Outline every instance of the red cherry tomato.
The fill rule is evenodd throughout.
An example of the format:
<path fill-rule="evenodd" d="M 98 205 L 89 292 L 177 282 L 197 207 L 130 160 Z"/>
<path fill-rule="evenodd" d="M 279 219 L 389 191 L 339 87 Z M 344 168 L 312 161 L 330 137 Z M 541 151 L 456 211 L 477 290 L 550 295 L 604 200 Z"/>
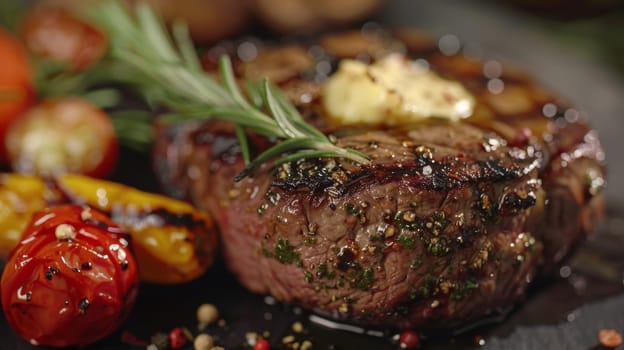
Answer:
<path fill-rule="evenodd" d="M 8 33 L 0 28 L 0 138 L 4 139 L 8 126 L 24 112 L 29 107 L 33 100 L 34 96 L 34 89 L 32 83 L 32 72 L 24 49 L 19 42 Z M 0 145 L 0 161 L 6 161 L 6 152 L 3 141 Z"/>
<path fill-rule="evenodd" d="M 32 344 L 37 345 L 58 347 L 87 345 L 113 332 L 126 317 L 134 302 L 138 284 L 138 275 L 136 263 L 128 247 L 128 236 L 105 215 L 82 206 L 64 205 L 45 210 L 35 214 L 23 234 L 21 241 L 10 254 L 1 279 L 2 305 L 7 321 L 18 334 Z"/>
<path fill-rule="evenodd" d="M 77 173 L 95 177 L 105 177 L 114 169 L 118 155 L 118 145 L 112 124 L 106 113 L 87 101 L 76 97 L 68 97 L 58 100 L 50 100 L 44 101 L 32 108 L 9 128 L 5 140 L 11 166 L 15 172 L 44 175 L 52 175 L 66 173 Z"/>
<path fill-rule="evenodd" d="M 107 40 L 104 34 L 89 24 L 73 16 L 66 10 L 59 8 L 41 6 L 33 9 L 25 16 L 22 25 L 22 35 L 27 48 L 34 54 L 67 64 L 72 68 L 79 70 L 84 69 L 96 62 L 103 56 L 107 48 Z"/>

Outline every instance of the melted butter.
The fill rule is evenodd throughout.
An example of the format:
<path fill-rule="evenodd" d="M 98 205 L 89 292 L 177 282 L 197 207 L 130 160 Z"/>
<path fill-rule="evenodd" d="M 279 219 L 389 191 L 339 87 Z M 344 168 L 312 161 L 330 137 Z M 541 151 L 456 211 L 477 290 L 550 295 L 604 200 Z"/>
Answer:
<path fill-rule="evenodd" d="M 472 116 L 475 104 L 474 98 L 459 82 L 448 80 L 398 54 L 392 54 L 372 64 L 367 64 L 353 60 L 342 60 L 338 69 L 328 80 L 323 87 L 322 102 L 325 109 L 333 119 L 344 125 L 361 124 L 383 124 L 388 125 L 407 124 L 430 118 L 440 118 L 456 121 Z"/>

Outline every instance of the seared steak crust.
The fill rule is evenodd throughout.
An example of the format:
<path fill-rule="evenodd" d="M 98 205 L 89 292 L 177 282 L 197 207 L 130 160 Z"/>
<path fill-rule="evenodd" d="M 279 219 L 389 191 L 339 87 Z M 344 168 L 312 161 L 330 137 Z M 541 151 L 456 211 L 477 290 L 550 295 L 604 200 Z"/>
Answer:
<path fill-rule="evenodd" d="M 225 122 L 194 123 L 167 129 L 160 127 L 154 162 L 165 188 L 212 212 L 221 228 L 225 261 L 244 286 L 257 293 L 270 293 L 278 299 L 361 324 L 428 329 L 453 328 L 509 306 L 520 299 L 540 265 L 548 270 L 560 262 L 589 231 L 601 211 L 600 191 L 604 174 L 602 150 L 594 132 L 588 128 L 579 112 L 560 103 L 523 74 L 506 70 L 498 78 L 506 84 L 502 92 L 488 92 L 482 63 L 460 56 L 447 57 L 437 52 L 426 38 L 409 32 L 390 37 L 382 33 L 362 35 L 358 32 L 329 36 L 306 49 L 302 47 L 269 48 L 253 62 L 238 62 L 236 68 L 241 77 L 271 76 L 283 88 L 311 123 L 337 137 L 337 144 L 367 153 L 373 162 L 367 167 L 336 159 L 314 159 L 289 164 L 273 169 L 266 164 L 251 177 L 235 183 L 232 178 L 244 167 L 232 128 Z M 439 121 L 386 129 L 352 128 L 335 127 L 319 106 L 319 64 L 325 62 L 333 66 L 338 58 L 351 57 L 370 59 L 401 49 L 415 58 L 423 59 L 442 75 L 462 82 L 478 98 L 475 116 L 459 124 Z M 251 137 L 257 151 L 267 147 L 267 140 Z M 212 70 L 211 56 L 206 57 L 206 68 Z M 279 57 L 280 64 L 266 57 Z"/>

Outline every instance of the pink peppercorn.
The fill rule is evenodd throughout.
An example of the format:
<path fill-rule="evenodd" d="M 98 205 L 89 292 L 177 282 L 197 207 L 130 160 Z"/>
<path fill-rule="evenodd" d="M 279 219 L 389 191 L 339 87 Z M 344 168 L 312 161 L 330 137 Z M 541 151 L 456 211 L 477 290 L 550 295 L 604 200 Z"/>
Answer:
<path fill-rule="evenodd" d="M 399 344 L 402 350 L 403 349 L 414 349 L 420 346 L 420 338 L 417 332 L 416 332 L 412 330 L 406 330 L 401 333 L 399 340 Z"/>
<path fill-rule="evenodd" d="M 269 342 L 265 339 L 258 339 L 255 344 L 253 348 L 253 350 L 270 350 L 271 347 L 270 346 Z"/>

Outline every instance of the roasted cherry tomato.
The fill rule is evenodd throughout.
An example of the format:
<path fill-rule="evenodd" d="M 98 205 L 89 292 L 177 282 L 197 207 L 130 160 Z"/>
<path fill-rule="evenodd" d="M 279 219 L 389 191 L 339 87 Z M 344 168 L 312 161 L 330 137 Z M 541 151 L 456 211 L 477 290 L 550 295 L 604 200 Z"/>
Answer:
<path fill-rule="evenodd" d="M 32 83 L 32 72 L 24 49 L 19 42 L 8 33 L 0 28 L 0 139 L 4 139 L 8 126 L 26 110 L 32 102 L 34 97 L 34 89 Z M 0 145 L 0 160 L 6 161 L 6 152 L 3 141 Z"/>
<path fill-rule="evenodd" d="M 24 18 L 22 25 L 22 36 L 27 48 L 36 55 L 67 64 L 71 69 L 82 70 L 99 61 L 106 51 L 107 47 L 107 40 L 104 34 L 91 25 L 77 18 L 64 9 L 46 6 L 40 6 L 32 9 Z"/>
<path fill-rule="evenodd" d="M 96 177 L 103 177 L 110 173 L 115 166 L 118 155 L 118 146 L 114 129 L 110 120 L 104 112 L 87 101 L 77 97 L 67 97 L 62 99 L 44 101 L 33 107 L 9 128 L 5 140 L 11 166 L 16 172 L 43 175 L 54 175 L 64 173 L 78 173 Z"/>
<path fill-rule="evenodd" d="M 66 204 L 36 213 L 22 235 L 22 239 L 10 254 L 1 279 L 2 305 L 7 321 L 18 334 L 32 344 L 52 347 L 83 346 L 92 343 L 113 332 L 127 316 L 135 300 L 138 284 L 137 266 L 128 246 L 128 235 L 106 216 L 90 208 Z"/>

